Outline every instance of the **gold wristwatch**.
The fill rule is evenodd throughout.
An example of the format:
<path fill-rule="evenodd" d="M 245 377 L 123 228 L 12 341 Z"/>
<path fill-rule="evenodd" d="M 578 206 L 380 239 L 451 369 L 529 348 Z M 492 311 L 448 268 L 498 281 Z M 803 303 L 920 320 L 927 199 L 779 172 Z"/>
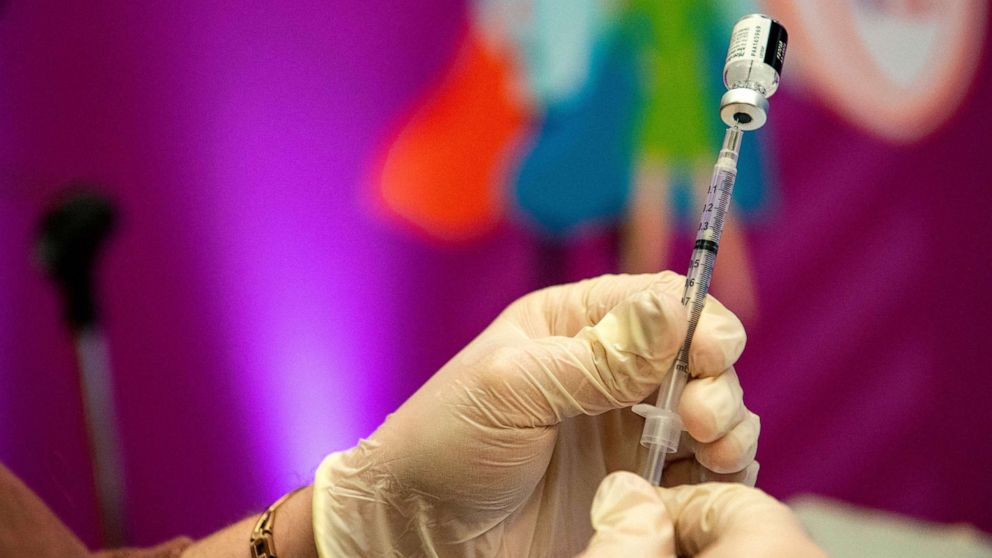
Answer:
<path fill-rule="evenodd" d="M 274 523 L 275 519 L 275 512 L 278 507 L 292 496 L 301 490 L 306 487 L 302 487 L 285 494 L 268 507 L 256 523 L 251 533 L 250 546 L 252 558 L 278 558 L 276 552 L 273 536 Z"/>

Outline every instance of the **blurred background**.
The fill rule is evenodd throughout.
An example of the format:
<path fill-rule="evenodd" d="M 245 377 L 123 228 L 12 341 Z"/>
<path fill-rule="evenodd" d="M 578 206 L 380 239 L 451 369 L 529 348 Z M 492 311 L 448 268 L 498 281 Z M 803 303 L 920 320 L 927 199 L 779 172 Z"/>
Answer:
<path fill-rule="evenodd" d="M 107 344 L 123 461 L 130 542 L 147 545 L 178 534 L 203 535 L 265 506 L 285 491 L 308 482 L 323 455 L 354 445 L 516 297 L 542 286 L 613 272 L 684 271 L 701 200 L 721 136 L 718 108 L 722 66 L 733 21 L 756 10 L 780 19 L 791 34 L 781 88 L 770 100 L 769 125 L 745 137 L 732 223 L 726 231 L 712 292 L 745 320 L 750 343 L 738 366 L 748 405 L 762 416 L 759 486 L 781 499 L 810 494 L 931 521 L 969 524 L 991 532 L 992 378 L 989 368 L 992 259 L 983 244 L 992 236 L 986 134 L 992 90 L 988 6 L 979 0 L 705 1 L 679 0 L 395 0 L 278 2 L 5 1 L 0 4 L 0 424 L 0 460 L 32 487 L 89 545 L 100 544 L 98 505 L 73 333 L 64 322 L 59 294 L 39 263 L 37 242 L 43 216 L 69 184 L 85 183 L 114 202 L 117 223 L 95 263 L 99 322 Z"/>

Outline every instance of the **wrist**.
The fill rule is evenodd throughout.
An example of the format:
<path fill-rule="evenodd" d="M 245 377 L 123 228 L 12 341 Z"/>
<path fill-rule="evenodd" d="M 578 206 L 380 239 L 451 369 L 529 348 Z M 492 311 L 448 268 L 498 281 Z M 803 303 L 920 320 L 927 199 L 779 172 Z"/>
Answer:
<path fill-rule="evenodd" d="M 277 512 L 280 506 L 286 503 L 294 496 L 309 487 L 301 487 L 282 496 L 267 508 L 257 519 L 252 530 L 249 544 L 252 558 L 277 558 L 279 555 L 276 549 L 275 536 Z M 286 541 L 290 538 L 288 533 L 282 538 Z"/>
<path fill-rule="evenodd" d="M 375 462 L 375 444 L 364 439 L 361 444 L 349 450 L 328 455 L 317 468 L 313 488 L 313 532 L 319 555 L 325 556 L 430 555 L 435 546 L 433 539 L 438 530 L 430 519 L 433 504 L 430 498 L 405 489 L 387 470 Z"/>

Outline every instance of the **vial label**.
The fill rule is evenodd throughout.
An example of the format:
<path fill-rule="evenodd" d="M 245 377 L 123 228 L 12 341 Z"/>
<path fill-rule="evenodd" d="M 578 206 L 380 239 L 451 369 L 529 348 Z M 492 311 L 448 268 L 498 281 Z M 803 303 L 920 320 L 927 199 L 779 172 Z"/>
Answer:
<path fill-rule="evenodd" d="M 776 73 L 781 73 L 787 46 L 787 31 L 777 22 L 764 16 L 756 16 L 742 18 L 735 26 L 732 33 L 726 61 L 727 66 L 732 63 L 745 61 L 760 62 L 772 67 Z"/>

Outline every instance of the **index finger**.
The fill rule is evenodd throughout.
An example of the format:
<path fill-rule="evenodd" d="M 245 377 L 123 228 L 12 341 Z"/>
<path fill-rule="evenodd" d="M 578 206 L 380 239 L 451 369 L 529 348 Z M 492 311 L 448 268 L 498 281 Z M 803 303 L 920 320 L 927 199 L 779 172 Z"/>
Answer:
<path fill-rule="evenodd" d="M 705 306 L 693 336 L 689 359 L 689 370 L 694 377 L 710 377 L 718 375 L 732 366 L 743 352 L 746 342 L 746 334 L 740 319 L 711 295 L 707 295 Z"/>
<path fill-rule="evenodd" d="M 677 292 L 685 278 L 669 271 L 656 274 L 637 274 L 605 275 L 569 284 L 553 286 L 528 294 L 512 305 L 510 309 L 532 337 L 561 336 L 572 337 L 585 327 L 594 326 L 614 308 L 632 296 L 650 289 L 657 289 L 671 294 Z"/>
<path fill-rule="evenodd" d="M 506 314 L 527 337 L 536 338 L 555 336 L 573 337 L 584 328 L 596 325 L 613 309 L 636 294 L 649 290 L 679 298 L 685 289 L 685 276 L 669 271 L 664 271 L 656 274 L 606 275 L 570 284 L 554 286 L 531 293 L 511 305 Z M 736 316 L 715 298 L 709 295 L 693 338 L 689 361 L 690 372 L 696 377 L 715 376 L 734 364 L 744 348 L 746 337 L 742 324 Z"/>

